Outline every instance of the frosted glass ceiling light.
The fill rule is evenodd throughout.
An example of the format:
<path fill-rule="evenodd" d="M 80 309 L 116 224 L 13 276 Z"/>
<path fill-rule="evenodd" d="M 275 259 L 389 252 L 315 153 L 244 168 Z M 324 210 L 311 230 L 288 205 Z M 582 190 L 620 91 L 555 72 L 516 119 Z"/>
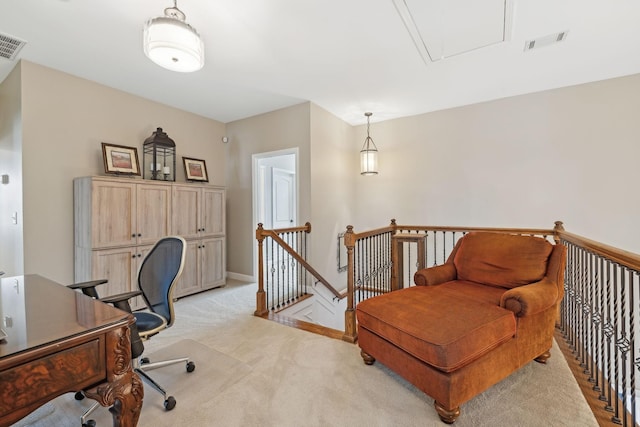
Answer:
<path fill-rule="evenodd" d="M 159 66 L 176 72 L 193 72 L 202 68 L 204 64 L 204 48 L 202 40 L 196 30 L 185 22 L 186 17 L 184 13 L 177 8 L 177 0 L 174 0 L 174 6 L 164 9 L 165 16 L 150 19 L 144 26 L 144 52 L 146 56 Z"/>
<path fill-rule="evenodd" d="M 367 118 L 367 136 L 360 152 L 361 160 L 361 175 L 373 175 L 378 174 L 378 151 L 373 140 L 369 135 L 370 127 L 370 116 L 373 114 L 370 112 L 366 112 L 365 115 Z"/>

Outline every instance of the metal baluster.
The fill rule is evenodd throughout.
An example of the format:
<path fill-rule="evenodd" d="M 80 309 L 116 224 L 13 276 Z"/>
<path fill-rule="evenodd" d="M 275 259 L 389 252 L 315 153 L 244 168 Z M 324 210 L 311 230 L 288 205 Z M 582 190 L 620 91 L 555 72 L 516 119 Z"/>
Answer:
<path fill-rule="evenodd" d="M 612 412 L 613 411 L 612 402 L 612 390 L 613 386 L 611 380 L 614 376 L 613 367 L 613 359 L 616 355 L 613 353 L 612 336 L 614 335 L 612 313 L 615 309 L 613 306 L 611 301 L 613 289 L 612 290 L 613 275 L 612 271 L 613 265 L 611 261 L 607 260 L 607 296 L 606 300 L 607 314 L 607 323 L 605 326 L 605 333 L 607 337 L 607 342 L 605 355 L 607 361 L 605 365 L 609 376 L 609 385 L 606 389 L 606 397 L 604 400 L 606 401 L 605 410 Z"/>
<path fill-rule="evenodd" d="M 626 302 L 627 291 L 626 272 L 628 271 L 626 267 L 620 265 L 621 285 L 621 303 L 620 307 L 621 311 L 621 331 L 618 346 L 620 349 L 621 358 L 622 394 L 622 422 L 624 426 L 627 426 L 627 383 L 627 354 L 629 351 L 629 341 L 627 338 L 626 322 L 627 312 L 627 300 Z"/>
<path fill-rule="evenodd" d="M 358 274 L 357 282 L 359 290 L 360 296 L 359 302 L 365 299 L 365 291 L 363 287 L 362 260 L 362 240 L 357 240 L 357 254 L 358 260 L 357 262 Z"/>
<path fill-rule="evenodd" d="M 271 243 L 271 274 L 272 278 L 270 286 L 272 287 L 272 310 L 275 310 L 277 304 L 279 299 L 279 289 L 277 283 L 277 253 L 274 247 L 276 242 L 270 237 L 269 239 Z"/>
<path fill-rule="evenodd" d="M 578 263 L 579 259 L 578 252 L 578 248 L 574 245 L 572 245 L 572 249 L 573 271 L 571 277 L 572 282 L 571 285 L 571 320 L 572 324 L 570 338 L 570 346 L 575 356 L 576 353 L 576 341 L 579 324 L 578 311 L 578 281 L 577 272 L 580 267 Z"/>
<path fill-rule="evenodd" d="M 593 266 L 594 254 L 590 252 L 587 252 L 587 273 L 588 287 L 586 290 L 588 300 L 585 306 L 585 312 L 588 329 L 588 336 L 584 336 L 587 341 L 583 346 L 585 354 L 586 363 L 585 372 L 588 376 L 588 382 L 593 383 L 595 382 L 593 375 L 593 355 L 595 355 L 594 324 L 593 318 L 594 308 L 594 299 L 593 295 L 594 285 L 594 278 L 595 274 Z M 587 349 L 591 349 L 590 353 Z"/>
<path fill-rule="evenodd" d="M 581 256 L 580 299 L 581 297 L 580 306 L 581 318 L 580 341 L 581 345 L 579 347 L 580 365 L 583 369 L 585 374 L 589 374 L 586 368 L 586 348 L 588 348 L 588 335 L 587 331 L 588 327 L 587 311 L 588 303 L 587 299 L 588 291 L 587 274 L 588 270 L 587 253 L 584 249 L 581 252 Z"/>
<path fill-rule="evenodd" d="M 433 266 L 436 266 L 437 264 L 437 242 L 436 244 L 437 238 L 437 232 L 435 229 L 433 232 Z"/>
<path fill-rule="evenodd" d="M 613 381 L 609 380 L 610 385 L 609 390 L 609 410 L 615 413 L 610 420 L 614 422 L 619 421 L 618 416 L 618 381 L 620 369 L 620 364 L 618 354 L 618 349 L 615 344 L 618 342 L 618 312 L 617 308 L 618 304 L 618 264 L 611 263 L 613 271 L 613 298 L 615 299 L 611 307 L 613 311 L 613 317 L 612 332 L 613 339 L 610 343 L 613 363 Z M 611 390 L 613 388 L 615 403 L 615 407 L 611 406 L 612 401 Z"/>
<path fill-rule="evenodd" d="M 629 334 L 629 348 L 631 352 L 631 356 L 629 359 L 631 396 L 630 397 L 631 415 L 632 425 L 635 425 L 636 417 L 636 391 L 634 362 L 635 342 L 635 287 L 634 272 L 629 269 L 629 298 L 630 318 L 629 323 L 630 327 Z M 627 417 L 625 415 L 625 422 Z"/>
<path fill-rule="evenodd" d="M 594 259 L 594 264 L 595 278 L 594 283 L 596 288 L 595 293 L 594 315 L 595 337 L 595 345 L 596 351 L 593 357 L 594 363 L 593 367 L 594 381 L 593 391 L 599 392 L 603 389 L 600 386 L 600 379 L 598 372 L 602 372 L 602 345 L 603 341 L 602 328 L 603 316 L 602 275 L 602 257 L 599 256 Z"/>

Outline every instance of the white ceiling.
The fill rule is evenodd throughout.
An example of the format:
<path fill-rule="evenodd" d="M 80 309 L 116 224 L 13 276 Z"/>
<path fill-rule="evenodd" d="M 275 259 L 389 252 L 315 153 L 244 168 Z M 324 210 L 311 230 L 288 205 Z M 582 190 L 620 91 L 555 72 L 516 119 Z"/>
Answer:
<path fill-rule="evenodd" d="M 365 123 L 364 111 L 373 111 L 372 122 L 570 85 L 640 73 L 640 2 L 636 0 L 512 0 L 512 24 L 508 40 L 432 62 L 422 60 L 392 0 L 178 0 L 178 7 L 186 14 L 187 22 L 197 29 L 205 43 L 206 61 L 203 70 L 185 75 L 160 68 L 145 57 L 141 44 L 143 24 L 174 3 L 170 0 L 0 0 L 0 32 L 28 41 L 18 57 L 226 123 L 308 100 L 352 124 Z M 495 20 L 495 15 L 469 7 L 481 1 L 490 10 L 501 9 L 503 0 L 479 0 L 405 0 L 423 31 L 437 24 L 450 34 L 474 41 L 479 19 Z M 568 30 L 568 36 L 563 42 L 524 53 L 524 41 Z M 0 82 L 17 63 L 0 58 Z M 450 47 L 448 39 L 440 42 L 445 51 Z M 433 13 L 423 10 L 427 2 Z"/>

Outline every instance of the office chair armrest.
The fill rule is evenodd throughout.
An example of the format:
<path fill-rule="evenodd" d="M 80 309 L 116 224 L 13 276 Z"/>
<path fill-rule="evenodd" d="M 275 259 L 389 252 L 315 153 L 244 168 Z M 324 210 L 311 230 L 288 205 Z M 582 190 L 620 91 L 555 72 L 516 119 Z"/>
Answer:
<path fill-rule="evenodd" d="M 103 284 L 107 283 L 109 281 L 106 279 L 97 279 L 99 280 L 95 280 L 89 281 L 76 283 L 66 286 L 72 289 L 83 289 L 97 286 Z"/>
<path fill-rule="evenodd" d="M 75 290 L 81 290 L 83 294 L 84 294 L 93 298 L 98 298 L 98 294 L 95 288 L 96 286 L 107 283 L 109 281 L 106 279 L 100 279 L 96 280 L 88 281 L 76 283 L 66 286 L 69 288 Z"/>
<path fill-rule="evenodd" d="M 114 305 L 115 307 L 128 312 L 132 314 L 132 310 L 129 301 L 130 299 L 143 294 L 138 290 L 135 291 L 133 291 L 115 295 L 102 298 L 100 298 L 100 301 Z"/>
<path fill-rule="evenodd" d="M 110 296 L 102 298 L 100 298 L 100 301 L 107 303 L 114 304 L 121 301 L 125 301 L 133 298 L 137 296 L 142 295 L 142 292 L 138 290 L 134 291 L 132 291 L 120 294 Z"/>

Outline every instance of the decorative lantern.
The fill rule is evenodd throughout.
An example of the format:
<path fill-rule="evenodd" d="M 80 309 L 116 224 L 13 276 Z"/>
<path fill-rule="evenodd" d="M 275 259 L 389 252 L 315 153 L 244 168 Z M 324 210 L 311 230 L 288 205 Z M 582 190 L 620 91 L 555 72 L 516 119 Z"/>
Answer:
<path fill-rule="evenodd" d="M 378 150 L 373 140 L 370 136 L 370 118 L 372 115 L 371 111 L 364 114 L 367 118 L 367 136 L 360 152 L 361 158 L 361 175 L 374 175 L 378 174 Z"/>
<path fill-rule="evenodd" d="M 160 127 L 154 133 L 144 141 L 143 150 L 144 154 L 143 161 L 144 178 L 154 180 L 175 181 L 176 161 L 176 147 L 174 142 Z"/>

